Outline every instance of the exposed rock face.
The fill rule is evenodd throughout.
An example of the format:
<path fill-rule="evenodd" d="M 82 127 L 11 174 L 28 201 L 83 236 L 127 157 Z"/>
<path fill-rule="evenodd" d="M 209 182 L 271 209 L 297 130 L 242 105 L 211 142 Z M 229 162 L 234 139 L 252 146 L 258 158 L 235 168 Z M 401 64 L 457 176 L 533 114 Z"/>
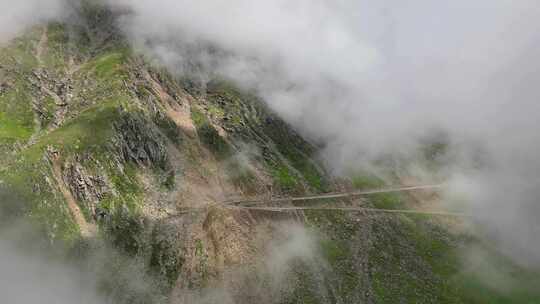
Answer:
<path fill-rule="evenodd" d="M 73 96 L 72 92 L 74 88 L 71 78 L 64 75 L 60 76 L 56 75 L 51 75 L 47 70 L 40 67 L 33 70 L 30 80 L 33 86 L 36 88 L 34 110 L 37 114 L 40 122 L 40 127 L 44 129 L 46 128 L 50 131 L 60 127 L 64 122 L 68 113 L 68 107 L 70 104 Z"/>
<path fill-rule="evenodd" d="M 89 174 L 87 170 L 76 160 L 75 161 L 66 163 L 64 170 L 64 180 L 79 203 L 84 204 L 84 206 L 94 217 L 96 214 L 96 208 L 99 202 L 107 196 L 112 194 L 112 190 L 106 177 L 99 174 L 93 175 Z"/>
<path fill-rule="evenodd" d="M 114 126 L 118 134 L 115 139 L 115 144 L 126 163 L 131 161 L 143 166 L 149 166 L 153 165 L 165 169 L 168 165 L 168 152 L 166 148 L 166 139 L 161 133 L 157 132 L 152 122 L 145 119 L 141 114 L 123 114 L 120 119 Z"/>

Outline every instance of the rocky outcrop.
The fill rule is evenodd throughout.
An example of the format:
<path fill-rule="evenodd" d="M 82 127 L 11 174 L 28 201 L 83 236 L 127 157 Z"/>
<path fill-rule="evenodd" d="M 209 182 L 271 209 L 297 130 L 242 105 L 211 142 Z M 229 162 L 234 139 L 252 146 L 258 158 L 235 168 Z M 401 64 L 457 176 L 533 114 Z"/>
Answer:
<path fill-rule="evenodd" d="M 33 108 L 39 119 L 41 128 L 51 131 L 61 126 L 64 122 L 68 113 L 68 107 L 71 101 L 73 87 L 72 80 L 68 77 L 60 77 L 51 74 L 43 68 L 33 69 L 32 76 L 29 80 L 36 89 L 35 97 L 36 101 Z"/>
<path fill-rule="evenodd" d="M 96 210 L 98 203 L 108 195 L 112 194 L 112 190 L 106 177 L 98 173 L 96 174 L 90 174 L 86 168 L 79 162 L 76 159 L 75 161 L 66 163 L 64 170 L 64 180 L 79 203 L 84 205 L 85 208 L 90 212 L 92 216 L 96 216 Z"/>
<path fill-rule="evenodd" d="M 119 151 L 124 161 L 129 162 L 133 162 L 142 166 L 155 166 L 165 170 L 169 164 L 169 157 L 166 145 L 166 139 L 156 128 L 153 123 L 148 120 L 140 113 L 129 113 L 127 112 L 122 114 L 120 119 L 115 125 L 117 135 L 114 140 L 114 144 Z"/>

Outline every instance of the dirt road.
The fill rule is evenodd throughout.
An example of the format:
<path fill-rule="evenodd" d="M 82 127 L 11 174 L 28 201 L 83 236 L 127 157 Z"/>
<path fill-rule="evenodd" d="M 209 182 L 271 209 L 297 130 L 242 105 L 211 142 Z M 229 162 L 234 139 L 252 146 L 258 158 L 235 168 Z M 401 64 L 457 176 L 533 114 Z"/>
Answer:
<path fill-rule="evenodd" d="M 305 201 L 327 199 L 347 198 L 381 193 L 403 192 L 417 190 L 428 190 L 439 189 L 443 187 L 442 183 L 437 185 L 425 185 L 417 186 L 399 187 L 384 189 L 377 189 L 360 191 L 356 191 L 337 193 L 295 197 L 271 198 L 258 198 L 242 200 L 239 200 L 224 202 L 228 205 L 243 206 L 247 205 L 248 206 L 258 205 L 270 203 L 293 202 L 300 201 Z"/>

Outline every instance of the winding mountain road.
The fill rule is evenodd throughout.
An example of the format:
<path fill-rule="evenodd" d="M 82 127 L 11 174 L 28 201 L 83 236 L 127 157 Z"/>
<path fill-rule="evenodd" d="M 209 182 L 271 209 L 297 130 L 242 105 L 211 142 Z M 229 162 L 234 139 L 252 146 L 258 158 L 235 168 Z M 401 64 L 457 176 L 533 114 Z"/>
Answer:
<path fill-rule="evenodd" d="M 279 212 L 302 211 L 337 211 L 358 212 L 381 213 L 406 214 L 426 215 L 439 216 L 466 217 L 471 216 L 463 213 L 450 212 L 438 211 L 424 211 L 408 210 L 386 209 L 371 208 L 359 207 L 316 207 L 236 207 L 243 210 L 267 211 L 270 212 Z"/>
<path fill-rule="evenodd" d="M 427 185 L 400 187 L 359 191 L 346 192 L 296 197 L 268 198 L 260 198 L 236 200 L 225 202 L 224 204 L 230 207 L 245 210 L 276 212 L 305 211 L 309 210 L 322 211 L 336 211 L 359 212 L 381 213 L 404 214 L 430 215 L 435 216 L 468 217 L 470 216 L 463 213 L 440 211 L 397 210 L 395 209 L 385 209 L 362 207 L 285 207 L 259 206 L 274 203 L 288 203 L 302 201 L 306 201 L 326 199 L 331 199 L 346 198 L 383 193 L 403 192 L 419 190 L 434 190 L 444 188 L 443 184 Z"/>
<path fill-rule="evenodd" d="M 382 193 L 404 192 L 418 190 L 430 190 L 443 188 L 444 184 L 439 184 L 435 185 L 425 185 L 415 186 L 399 187 L 384 189 L 378 189 L 359 191 L 355 191 L 336 193 L 325 194 L 295 197 L 264 198 L 245 199 L 229 201 L 225 202 L 226 205 L 243 206 L 247 205 L 250 206 L 271 203 L 293 202 L 300 201 L 305 201 L 325 199 L 332 199 L 352 197 L 362 196 L 366 195 Z"/>

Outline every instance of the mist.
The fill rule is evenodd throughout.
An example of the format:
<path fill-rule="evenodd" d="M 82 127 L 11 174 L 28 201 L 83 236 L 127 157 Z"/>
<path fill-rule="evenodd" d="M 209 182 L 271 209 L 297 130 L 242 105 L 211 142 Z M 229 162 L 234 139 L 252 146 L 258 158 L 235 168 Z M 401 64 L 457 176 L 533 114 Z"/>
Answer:
<path fill-rule="evenodd" d="M 77 269 L 69 267 L 61 263 L 52 262 L 42 256 L 23 252 L 15 246 L 12 242 L 4 240 L 0 240 L 0 266 L 2 270 L 0 277 L 0 292 L 5 303 L 25 303 L 68 304 L 72 303 L 91 304 L 99 304 L 106 303 L 96 292 L 95 282 L 91 277 L 79 272 Z"/>
<path fill-rule="evenodd" d="M 64 7 L 64 0 L 30 0 L 18 1 L 0 0 L 0 45 L 8 41 L 34 25 L 58 18 L 62 15 Z"/>
<path fill-rule="evenodd" d="M 98 294 L 97 283 L 97 276 L 89 272 L 85 272 L 74 263 L 68 262 L 62 254 L 62 245 L 59 243 L 52 246 L 49 242 L 45 241 L 44 234 L 28 221 L 22 219 L 17 216 L 16 208 L 24 204 L 22 200 L 12 193 L 0 188 L 0 243 L 0 291 L 3 303 L 19 303 L 23 304 L 30 303 L 63 304 L 77 303 L 86 304 L 106 304 L 105 298 Z"/>
<path fill-rule="evenodd" d="M 540 92 L 540 60 L 535 56 L 540 46 L 540 6 L 533 0 L 486 0 L 470 1 L 460 0 L 444 3 L 421 0 L 401 1 L 305 0 L 285 1 L 212 0 L 200 1 L 176 0 L 109 0 L 109 5 L 129 9 L 118 22 L 135 49 L 178 75 L 197 75 L 202 83 L 216 77 L 229 78 L 245 88 L 256 90 L 273 109 L 305 136 L 324 145 L 322 155 L 336 174 L 370 165 L 383 155 L 397 159 L 409 159 L 418 152 L 424 139 L 436 131 L 446 134 L 452 159 L 445 171 L 450 187 L 448 191 L 467 196 L 467 209 L 506 253 L 527 266 L 540 266 L 540 190 L 540 161 L 536 155 L 539 150 Z M 2 2 L 0 40 L 12 37 L 21 30 L 39 21 L 57 16 L 62 11 L 57 0 L 42 1 Z"/>
<path fill-rule="evenodd" d="M 113 5 L 128 7 L 133 13 L 123 18 L 120 23 L 136 49 L 178 74 L 198 74 L 203 82 L 216 76 L 231 79 L 243 87 L 256 90 L 275 111 L 309 138 L 325 145 L 322 155 L 336 174 L 367 166 L 384 155 L 398 159 L 409 159 L 418 152 L 424 139 L 436 131 L 446 134 L 452 160 L 445 171 L 450 187 L 448 191 L 463 194 L 468 200 L 467 209 L 506 253 L 522 264 L 540 266 L 540 203 L 540 161 L 537 156 L 540 140 L 538 129 L 540 118 L 540 89 L 536 84 L 540 79 L 540 62 L 535 55 L 540 48 L 540 8 L 535 1 L 484 0 L 471 2 L 462 0 L 443 3 L 420 0 L 406 1 L 327 1 L 323 0 L 271 1 L 226 1 L 120 0 Z"/>

